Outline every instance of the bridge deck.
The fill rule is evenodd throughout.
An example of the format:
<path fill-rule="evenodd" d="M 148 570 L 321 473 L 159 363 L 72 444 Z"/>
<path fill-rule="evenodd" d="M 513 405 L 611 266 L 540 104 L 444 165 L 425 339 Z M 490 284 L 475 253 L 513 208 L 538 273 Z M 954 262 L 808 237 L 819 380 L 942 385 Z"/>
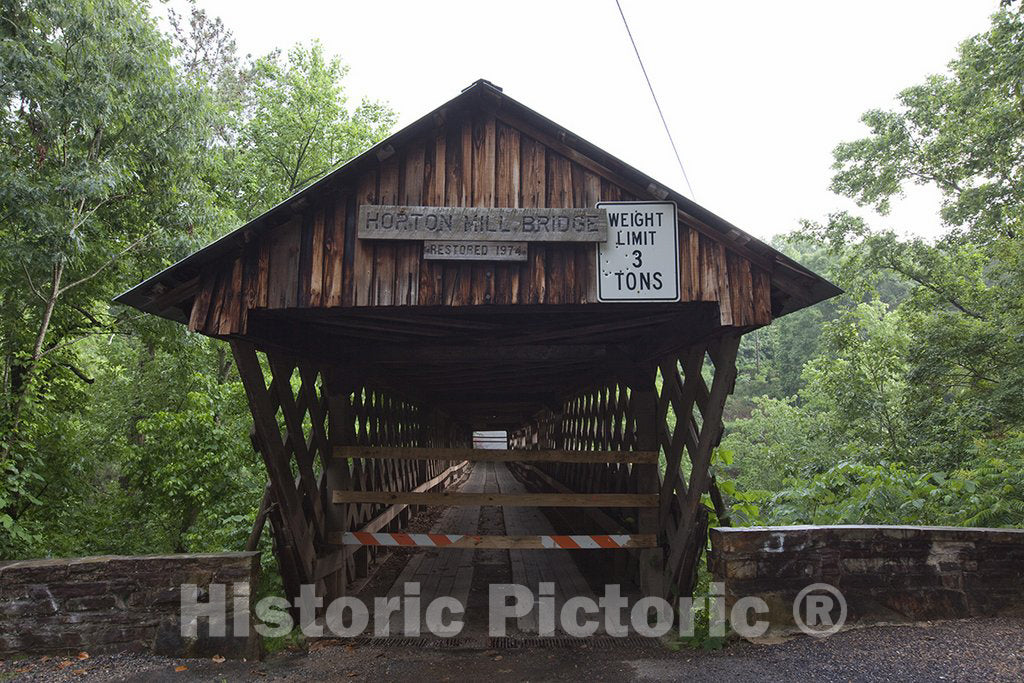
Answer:
<path fill-rule="evenodd" d="M 554 584 L 556 632 L 560 632 L 557 616 L 565 600 L 578 595 L 597 599 L 573 558 L 577 551 L 522 549 L 444 549 L 422 548 L 413 555 L 387 593 L 388 597 L 406 596 L 405 585 L 409 582 L 419 582 L 421 600 L 424 607 L 437 597 L 454 596 L 466 609 L 466 626 L 461 635 L 484 634 L 487 628 L 487 603 L 490 585 L 505 583 L 526 585 L 536 597 L 540 595 L 540 584 L 547 581 Z M 539 508 L 517 507 L 466 506 L 448 508 L 431 529 L 431 533 L 510 535 L 544 535 L 557 533 L 548 518 Z M 502 462 L 480 462 L 475 464 L 469 476 L 458 490 L 470 493 L 526 493 L 527 489 Z M 509 635 L 538 635 L 538 610 L 534 610 L 510 626 Z M 402 634 L 401 614 L 394 614 L 390 622 L 392 634 Z"/>

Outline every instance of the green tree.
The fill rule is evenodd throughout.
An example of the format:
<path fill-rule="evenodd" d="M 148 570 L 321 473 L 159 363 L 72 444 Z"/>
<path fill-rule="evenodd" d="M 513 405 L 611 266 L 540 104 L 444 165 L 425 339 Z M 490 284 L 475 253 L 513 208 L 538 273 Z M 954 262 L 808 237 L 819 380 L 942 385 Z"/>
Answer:
<path fill-rule="evenodd" d="M 6 255 L 0 270 L 0 311 L 5 322 L 2 329 L 3 394 L 0 406 L 0 467 L 6 474 L 0 489 L 0 525 L 12 532 L 26 496 L 32 496 L 31 476 L 39 461 L 38 438 L 45 425 L 36 422 L 41 412 L 58 409 L 65 383 L 91 379 L 78 365 L 74 346 L 82 337 L 119 330 L 121 320 L 110 316 L 104 303 L 125 263 L 146 260 L 150 246 L 173 252 L 173 240 L 183 241 L 208 220 L 209 192 L 197 179 L 210 126 L 204 95 L 177 76 L 170 45 L 157 30 L 145 4 L 128 0 L 59 3 L 24 0 L 4 3 L 0 52 L 0 90 L 5 102 L 0 149 L 0 246 Z"/>
<path fill-rule="evenodd" d="M 252 85 L 241 115 L 237 149 L 230 169 L 235 176 L 238 215 L 244 220 L 251 219 L 314 181 L 335 167 L 386 137 L 395 121 L 394 113 L 384 104 L 364 99 L 352 112 L 347 108 L 343 80 L 348 70 L 337 57 L 327 58 L 320 43 L 314 41 L 308 45 L 296 44 L 284 56 L 276 51 L 256 61 L 252 71 Z"/>
<path fill-rule="evenodd" d="M 948 72 L 902 92 L 898 110 L 867 112 L 868 137 L 837 146 L 833 189 L 883 213 L 909 183 L 929 184 L 942 192 L 945 233 L 934 242 L 871 228 L 865 220 L 845 213 L 833 214 L 822 224 L 806 223 L 797 236 L 829 254 L 832 278 L 847 291 L 815 337 L 817 355 L 804 364 L 797 400 L 757 399 L 751 416 L 731 422 L 724 446 L 735 451 L 741 488 L 772 490 L 759 496 L 764 522 L 924 523 L 1019 526 L 1024 520 L 1019 474 L 1024 457 L 1020 435 L 1024 427 L 1024 256 L 1020 229 L 1024 208 L 1024 20 L 1019 5 L 1008 4 L 993 17 L 991 29 L 964 42 Z"/>
<path fill-rule="evenodd" d="M 7 103 L 0 142 L 0 243 L 8 257 L 0 261 L 0 345 L 3 385 L 0 408 L 0 557 L 240 549 L 246 539 L 267 478 L 250 444 L 248 407 L 224 344 L 185 331 L 181 326 L 109 305 L 112 296 L 289 194 L 311 178 L 372 144 L 392 122 L 391 110 L 368 102 L 351 112 L 344 108 L 341 62 L 325 59 L 318 46 L 294 49 L 286 61 L 276 54 L 254 64 L 238 55 L 231 31 L 193 4 L 181 15 L 170 13 L 170 35 L 159 33 L 145 3 L 133 0 L 57 3 L 22 0 L 4 3 L 0 32 L 0 91 Z M 267 163 L 273 156 L 292 164 L 293 177 Z"/>
<path fill-rule="evenodd" d="M 931 185 L 944 195 L 943 218 L 951 226 L 972 232 L 975 241 L 1020 235 L 1024 213 L 1024 23 L 1024 9 L 1008 7 L 994 15 L 990 30 L 963 42 L 947 74 L 930 76 L 925 83 L 905 89 L 899 94 L 900 109 L 894 111 L 870 110 L 862 118 L 871 131 L 869 137 L 837 146 L 833 190 L 886 213 L 893 197 L 900 196 L 906 183 Z"/>
<path fill-rule="evenodd" d="M 929 184 L 943 192 L 943 217 L 949 231 L 935 242 L 900 237 L 893 231 L 871 231 L 862 221 L 838 214 L 816 233 L 843 261 L 844 285 L 870 288 L 882 272 L 901 278 L 909 288 L 899 311 L 912 341 L 907 348 L 908 430 L 930 464 L 947 468 L 963 464 L 975 439 L 1002 438 L 1024 424 L 1021 368 L 1024 364 L 1024 338 L 1021 327 L 1024 316 L 1024 259 L 1020 228 L 1024 213 L 1024 16 L 1018 6 L 995 13 L 990 31 L 964 41 L 948 72 L 901 92 L 899 111 L 868 111 L 869 137 L 837 146 L 834 189 L 883 211 L 908 181 Z"/>

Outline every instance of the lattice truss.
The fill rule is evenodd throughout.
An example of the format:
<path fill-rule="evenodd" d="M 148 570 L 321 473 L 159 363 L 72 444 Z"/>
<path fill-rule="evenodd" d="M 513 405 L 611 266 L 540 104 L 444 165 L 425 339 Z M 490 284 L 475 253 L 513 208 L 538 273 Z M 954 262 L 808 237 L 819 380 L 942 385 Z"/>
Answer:
<path fill-rule="evenodd" d="M 706 544 L 709 513 L 704 501 L 710 499 L 720 524 L 729 525 L 728 513 L 711 470 L 711 454 L 722 438 L 722 415 L 726 399 L 734 387 L 739 336 L 728 335 L 692 346 L 680 353 L 667 355 L 630 382 L 619 382 L 585 391 L 565 402 L 561 412 L 547 411 L 512 436 L 512 447 L 526 449 L 563 448 L 569 450 L 658 450 L 661 458 L 654 478 L 642 463 L 538 463 L 533 466 L 577 493 L 607 492 L 638 493 L 650 492 L 652 485 L 659 495 L 659 506 L 653 523 L 643 510 L 636 511 L 638 532 L 656 531 L 664 556 L 651 561 L 661 568 L 661 577 L 650 577 L 650 567 L 637 567 L 643 582 L 670 597 L 691 595 L 697 579 L 697 568 Z M 604 510 L 607 516 L 626 522 L 620 511 Z"/>
<path fill-rule="evenodd" d="M 260 352 L 246 342 L 232 341 L 232 349 L 254 419 L 253 443 L 265 464 L 270 478 L 250 547 L 254 546 L 264 519 L 270 519 L 275 549 L 287 595 L 295 596 L 303 583 L 315 584 L 319 594 L 331 597 L 343 594 L 348 581 L 365 576 L 378 551 L 374 548 L 342 546 L 342 531 L 363 528 L 373 519 L 379 525 L 376 530 L 393 531 L 405 526 L 412 511 L 411 507 L 372 503 L 337 505 L 330 499 L 334 489 L 365 491 L 411 491 L 437 480 L 451 465 L 439 460 L 396 460 L 335 457 L 337 447 L 351 445 L 395 447 L 448 447 L 468 445 L 469 433 L 441 414 L 395 397 L 330 370 L 274 352 Z"/>
<path fill-rule="evenodd" d="M 337 457 L 341 446 L 452 448 L 469 446 L 470 432 L 439 412 L 396 398 L 339 373 L 274 352 L 259 352 L 246 342 L 232 341 L 232 348 L 254 419 L 253 442 L 266 464 L 270 481 L 254 536 L 268 517 L 287 594 L 294 595 L 302 583 L 315 583 L 323 596 L 343 595 L 348 582 L 365 576 L 379 549 L 374 547 L 341 545 L 344 530 L 396 531 L 405 527 L 414 507 L 383 502 L 335 504 L 331 499 L 333 490 L 419 492 L 444 487 L 459 469 L 451 462 L 435 459 Z M 602 494 L 658 494 L 658 507 L 598 511 L 604 531 L 657 535 L 660 547 L 634 551 L 628 570 L 650 594 L 691 595 L 707 537 L 708 511 L 703 498 L 708 494 L 721 524 L 729 521 L 711 470 L 711 453 L 722 437 L 722 410 L 735 381 L 739 336 L 723 336 L 664 357 L 622 381 L 584 391 L 564 403 L 560 411 L 546 411 L 511 435 L 511 447 L 526 450 L 651 452 L 648 462 L 531 462 L 526 452 L 520 470 L 537 473 L 545 484 L 562 492 Z"/>

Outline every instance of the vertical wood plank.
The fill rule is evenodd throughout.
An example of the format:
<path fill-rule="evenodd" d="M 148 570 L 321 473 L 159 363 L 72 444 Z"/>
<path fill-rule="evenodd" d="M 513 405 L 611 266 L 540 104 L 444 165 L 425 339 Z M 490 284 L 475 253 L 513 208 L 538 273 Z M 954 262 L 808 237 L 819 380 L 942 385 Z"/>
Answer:
<path fill-rule="evenodd" d="M 298 298 L 298 267 L 301 230 L 301 217 L 295 217 L 287 223 L 275 229 L 270 239 L 268 294 L 268 308 L 275 309 L 296 307 Z"/>
<path fill-rule="evenodd" d="M 312 246 L 315 215 L 317 208 L 308 206 L 303 212 L 300 220 L 301 224 L 298 265 L 297 306 L 307 309 L 310 305 L 312 264 L 313 259 L 312 252 Z"/>
<path fill-rule="evenodd" d="M 345 207 L 346 197 L 343 193 L 334 196 L 328 205 L 324 220 L 324 256 L 323 260 L 324 282 L 321 298 L 323 307 L 340 307 L 343 303 L 344 265 L 346 246 L 345 223 Z"/>
<path fill-rule="evenodd" d="M 360 239 L 356 236 L 354 245 L 353 274 L 354 306 L 368 306 L 376 302 L 374 289 L 375 275 L 375 241 Z M 356 205 L 379 203 L 377 197 L 377 170 L 367 170 L 360 176 L 357 186 Z M 355 226 L 346 222 L 346 233 L 355 234 Z"/>
<path fill-rule="evenodd" d="M 472 124 L 472 188 L 471 201 L 473 207 L 493 207 L 495 200 L 496 170 L 496 122 L 493 114 L 485 114 L 474 117 Z M 476 305 L 491 303 L 494 297 L 494 263 L 471 262 L 471 287 L 469 303 Z"/>
<path fill-rule="evenodd" d="M 520 199 L 520 133 L 513 128 L 503 125 L 497 125 L 496 156 L 495 205 L 499 207 L 518 208 Z M 518 302 L 520 285 L 520 265 L 515 263 L 495 263 L 494 304 L 510 304 Z"/>
<path fill-rule="evenodd" d="M 256 307 L 261 308 L 268 308 L 269 304 L 270 254 L 270 241 L 265 235 L 260 241 L 259 246 L 257 284 L 257 300 Z"/>
<path fill-rule="evenodd" d="M 310 273 L 308 286 L 310 307 L 321 307 L 323 302 L 324 274 L 324 260 L 325 230 L 327 222 L 327 208 L 323 202 L 313 211 L 313 219 L 310 249 Z"/>
<path fill-rule="evenodd" d="M 522 175 L 521 188 L 521 206 L 527 208 L 542 208 L 546 206 L 546 157 L 544 145 L 524 135 L 521 139 L 521 169 Z M 546 290 L 546 245 L 532 242 L 529 246 L 529 256 L 527 264 L 520 272 L 521 281 L 520 290 L 523 303 L 545 303 L 547 299 Z"/>
<path fill-rule="evenodd" d="M 344 241 L 342 295 L 343 305 L 349 307 L 355 305 L 355 266 L 357 246 L 359 241 L 356 235 L 356 226 L 358 202 L 356 194 L 347 194 L 344 204 Z"/>
<path fill-rule="evenodd" d="M 755 299 L 753 289 L 752 265 L 750 261 L 741 255 L 732 254 L 739 268 L 740 289 L 740 293 L 742 305 L 742 325 L 750 325 L 756 322 L 754 310 L 754 305 Z"/>
<path fill-rule="evenodd" d="M 718 298 L 720 310 L 720 323 L 724 326 L 735 325 L 734 306 L 729 284 L 729 271 L 727 257 L 727 251 L 722 243 L 711 243 L 718 248 L 713 251 L 718 255 L 713 264 L 717 269 Z"/>
<path fill-rule="evenodd" d="M 209 310 L 213 295 L 213 291 L 216 284 L 216 271 L 212 270 L 203 274 L 201 280 L 200 287 L 194 300 L 188 325 L 188 329 L 193 332 L 205 330 L 205 322 L 208 316 Z"/>
<path fill-rule="evenodd" d="M 414 305 L 418 303 L 420 278 L 419 270 L 422 253 L 422 246 L 420 242 L 406 242 L 400 244 L 397 249 L 395 279 L 395 305 Z M 409 206 L 422 205 L 424 200 L 425 146 L 421 140 L 411 144 L 404 160 L 400 199 L 400 203 Z"/>
<path fill-rule="evenodd" d="M 690 229 L 684 222 L 678 221 L 678 236 L 679 252 L 678 256 L 680 283 L 680 301 L 684 302 L 693 300 L 691 288 L 688 254 L 689 248 L 689 235 Z"/>
<path fill-rule="evenodd" d="M 754 324 L 768 324 L 772 321 L 770 282 L 770 277 L 764 269 L 756 266 L 752 266 L 753 285 L 755 304 L 755 317 Z"/>
<path fill-rule="evenodd" d="M 704 301 L 703 294 L 701 289 L 700 254 L 700 236 L 697 230 L 690 228 L 689 233 L 688 258 L 689 265 L 690 287 L 693 301 Z"/>
<path fill-rule="evenodd" d="M 575 244 L 566 244 L 567 261 L 566 268 L 567 272 L 566 303 L 583 303 L 586 296 L 586 284 L 584 279 L 589 267 L 587 256 L 593 251 L 593 245 Z M 586 191 L 584 177 L 584 169 L 576 163 L 570 163 L 571 177 L 571 196 L 572 206 L 579 208 L 586 208 Z"/>
<path fill-rule="evenodd" d="M 471 201 L 472 183 L 472 123 L 467 120 L 458 120 L 451 124 L 446 147 L 447 151 L 446 164 L 446 206 L 469 206 Z M 468 262 L 446 262 L 444 268 L 444 295 L 443 304 L 448 305 L 462 305 L 468 302 L 471 289 L 471 268 Z"/>
<path fill-rule="evenodd" d="M 597 301 L 597 249 L 592 245 L 576 245 L 577 263 L 576 269 L 578 281 L 577 286 L 577 299 L 579 303 L 589 303 Z M 575 195 L 575 185 L 574 190 L 576 205 L 581 208 L 591 208 L 601 201 L 601 184 L 600 177 L 589 171 L 582 169 L 582 197 Z"/>
<path fill-rule="evenodd" d="M 569 303 L 570 280 L 575 276 L 569 269 L 571 259 L 570 252 L 571 246 L 563 244 L 554 243 L 547 245 L 547 303 L 556 304 Z M 568 159 L 548 149 L 546 157 L 547 172 L 546 177 L 546 206 L 553 208 L 565 208 L 573 206 L 572 193 L 572 177 L 571 164 Z"/>
<path fill-rule="evenodd" d="M 425 204 L 431 206 L 444 206 L 445 200 L 447 129 L 443 127 L 435 131 L 432 142 L 427 145 L 424 164 L 424 172 Z M 417 252 L 417 256 L 420 260 L 420 279 L 418 291 L 418 301 L 420 305 L 437 305 L 442 304 L 444 267 L 443 263 L 423 260 L 421 253 Z"/>
<path fill-rule="evenodd" d="M 244 334 L 247 330 L 248 315 L 250 310 L 258 307 L 260 272 L 260 243 L 255 241 L 250 241 L 244 246 L 243 257 L 244 263 L 243 286 L 244 291 L 240 308 L 239 333 Z"/>
<path fill-rule="evenodd" d="M 230 272 L 225 270 L 221 265 L 216 272 L 216 280 L 212 295 L 211 302 L 207 316 L 200 331 L 214 335 L 219 333 L 219 321 L 223 308 L 225 291 L 227 286 L 227 282 L 230 278 Z"/>
<path fill-rule="evenodd" d="M 496 123 L 493 115 L 486 114 L 473 119 L 472 138 L 472 205 L 476 207 L 494 207 L 496 176 Z"/>
<path fill-rule="evenodd" d="M 399 243 L 383 240 L 374 244 L 374 276 L 372 305 L 383 306 L 395 305 L 395 277 Z M 378 204 L 397 204 L 399 189 L 399 160 L 396 154 L 381 163 L 378 190 Z"/>
<path fill-rule="evenodd" d="M 240 322 L 243 293 L 243 258 L 239 256 L 233 260 L 228 288 L 225 297 L 225 309 L 219 324 L 219 333 L 225 335 L 240 331 Z"/>

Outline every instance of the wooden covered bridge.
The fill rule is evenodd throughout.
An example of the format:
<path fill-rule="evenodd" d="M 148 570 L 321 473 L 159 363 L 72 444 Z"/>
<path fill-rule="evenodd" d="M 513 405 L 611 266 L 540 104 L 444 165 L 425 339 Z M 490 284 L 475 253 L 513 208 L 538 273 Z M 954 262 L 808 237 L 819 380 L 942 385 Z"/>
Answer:
<path fill-rule="evenodd" d="M 727 517 L 708 465 L 722 432 L 722 409 L 736 379 L 735 359 L 741 334 L 839 293 L 832 284 L 711 213 L 520 104 L 486 81 L 479 83 L 263 215 L 121 295 L 118 301 L 229 342 L 252 410 L 254 442 L 270 475 L 263 506 L 272 526 L 274 548 L 288 593 L 310 582 L 328 599 L 343 594 L 354 580 L 367 575 L 382 543 L 502 550 L 584 548 L 617 556 L 606 571 L 634 578 L 644 592 L 668 597 L 690 594 L 708 530 L 704 494 Z M 483 506 L 522 511 L 499 536 L 475 533 L 476 527 L 445 528 L 444 521 L 462 525 Z M 424 506 L 452 506 L 438 530 L 444 537 L 404 535 L 411 513 Z M 558 536 L 545 527 L 537 508 L 572 511 L 573 528 Z M 478 430 L 506 430 L 507 449 L 473 449 L 471 436 Z M 476 474 L 457 492 L 448 487 L 471 469 Z"/>

